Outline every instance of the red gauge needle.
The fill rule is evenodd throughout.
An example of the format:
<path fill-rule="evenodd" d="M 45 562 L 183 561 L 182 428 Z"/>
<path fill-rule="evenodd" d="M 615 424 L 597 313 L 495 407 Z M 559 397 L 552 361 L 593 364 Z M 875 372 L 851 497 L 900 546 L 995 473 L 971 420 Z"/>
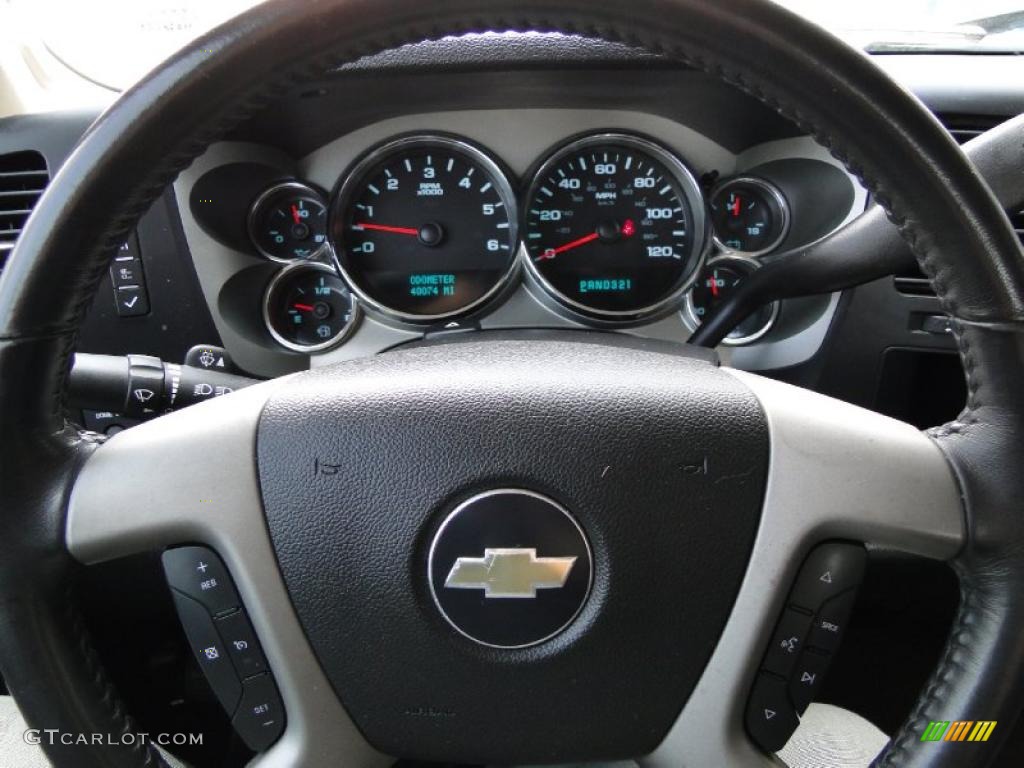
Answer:
<path fill-rule="evenodd" d="M 302 311 L 313 311 L 314 307 L 310 305 L 297 303 L 293 305 L 295 309 Z"/>
<path fill-rule="evenodd" d="M 299 210 L 297 206 L 293 204 L 291 207 L 292 216 L 295 224 L 301 224 L 301 215 Z"/>
<path fill-rule="evenodd" d="M 713 271 L 711 280 L 709 281 L 712 295 L 714 298 L 719 296 L 718 282 L 717 275 L 717 270 Z"/>
<path fill-rule="evenodd" d="M 353 228 L 357 229 L 372 230 L 412 236 L 419 236 L 420 230 L 416 228 L 391 226 L 368 223 L 354 223 Z"/>
<path fill-rule="evenodd" d="M 739 196 L 733 197 L 733 201 L 729 207 L 730 212 L 736 217 L 740 217 L 741 199 Z"/>
<path fill-rule="evenodd" d="M 550 248 L 543 251 L 540 258 L 544 259 L 548 259 L 552 258 L 560 253 L 573 249 L 598 239 L 599 235 L 596 231 L 572 241 L 556 248 Z"/>

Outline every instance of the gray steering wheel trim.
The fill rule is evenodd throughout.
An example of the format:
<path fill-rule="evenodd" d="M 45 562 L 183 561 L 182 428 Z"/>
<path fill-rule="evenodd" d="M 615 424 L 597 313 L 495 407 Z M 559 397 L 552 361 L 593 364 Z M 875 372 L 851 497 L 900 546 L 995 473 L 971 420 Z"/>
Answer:
<path fill-rule="evenodd" d="M 930 438 L 906 424 L 756 375 L 725 369 L 753 392 L 769 420 L 771 452 L 767 491 L 751 558 L 724 631 L 690 699 L 659 747 L 639 760 L 642 766 L 764 766 L 774 764 L 743 734 L 743 710 L 766 640 L 783 605 L 784 594 L 805 554 L 818 542 L 828 539 L 853 539 L 938 559 L 951 559 L 962 547 L 964 532 L 958 488 L 946 460 Z M 245 389 L 235 397 L 186 409 L 115 436 L 85 464 L 69 502 L 68 547 L 77 559 L 88 564 L 195 540 L 218 550 L 234 577 L 281 688 L 289 721 L 283 738 L 255 762 L 260 766 L 375 766 L 385 759 L 370 749 L 337 698 L 305 636 L 278 567 L 263 513 L 259 482 L 250 457 L 255 453 L 259 418 L 269 398 L 291 385 L 291 377 Z M 552 339 L 540 342 L 560 356 L 598 355 L 607 364 L 610 349 Z M 483 357 L 505 341 L 488 340 L 457 345 L 445 362 Z M 623 351 L 635 368 L 645 363 L 642 353 Z M 398 351 L 387 355 L 400 366 L 410 352 Z M 116 499 L 109 492 L 112 482 L 119 484 Z M 377 366 L 371 364 L 362 372 L 372 376 Z"/>
<path fill-rule="evenodd" d="M 117 245 L 168 182 L 213 140 L 302 78 L 362 55 L 422 39 L 489 29 L 557 31 L 612 38 L 675 58 L 728 81 L 778 110 L 830 149 L 861 180 L 907 239 L 952 317 L 968 379 L 969 402 L 960 419 L 931 433 L 955 471 L 966 512 L 963 544 L 954 562 L 963 586 L 962 602 L 945 657 L 909 720 L 877 763 L 889 766 L 985 765 L 1009 729 L 998 729 L 986 748 L 951 753 L 917 741 L 927 719 L 991 719 L 1013 723 L 1021 708 L 1024 653 L 1018 641 L 1024 625 L 1024 536 L 1018 512 L 1024 484 L 1019 472 L 1024 398 L 1018 384 L 1024 374 L 1024 266 L 1019 245 L 992 193 L 935 120 L 866 58 L 807 22 L 769 3 L 751 0 L 712 5 L 695 0 L 643 0 L 624 6 L 612 0 L 564 0 L 560 2 L 341 0 L 299 6 L 286 0 L 273 0 L 214 31 L 168 61 L 121 98 L 89 131 L 41 200 L 0 279 L 0 429 L 24 436 L 1 449 L 0 480 L 4 505 L 0 575 L 0 657 L 5 676 L 30 723 L 113 732 L 132 729 L 79 628 L 68 592 L 76 567 L 64 540 L 67 502 L 76 474 L 96 446 L 64 423 L 63 400 L 67 363 L 81 318 Z M 52 751 L 57 765 L 158 765 L 159 754 L 137 747 Z M 957 548 L 944 534 L 945 545 L 917 549 L 948 558 Z M 65 293 L 53 295 L 55 275 L 69 283 Z M 69 543 L 88 561 L 79 536 L 73 532 Z M 760 383 L 751 386 L 773 417 Z"/>

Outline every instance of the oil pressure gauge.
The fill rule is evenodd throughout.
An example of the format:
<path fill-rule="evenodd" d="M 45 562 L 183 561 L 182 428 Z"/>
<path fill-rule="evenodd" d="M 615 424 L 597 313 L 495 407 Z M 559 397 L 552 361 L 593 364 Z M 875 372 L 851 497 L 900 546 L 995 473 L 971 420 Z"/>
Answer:
<path fill-rule="evenodd" d="M 785 238 L 788 233 L 790 216 L 788 203 L 782 193 L 775 185 L 756 177 L 738 177 L 724 181 L 711 193 L 711 204 L 715 243 L 724 251 L 752 257 L 773 251 Z"/>
<path fill-rule="evenodd" d="M 284 182 L 270 187 L 257 198 L 251 209 L 248 222 L 249 235 L 254 245 L 261 254 L 272 261 L 287 263 L 314 259 L 322 253 L 326 246 L 327 207 L 322 195 L 310 186 L 299 182 Z"/>
<path fill-rule="evenodd" d="M 359 307 L 345 284 L 332 268 L 322 264 L 297 264 L 280 271 L 270 283 L 265 294 L 263 308 L 264 321 L 271 336 L 281 345 L 290 350 L 307 353 L 325 350 L 338 344 L 355 328 L 359 317 Z"/>

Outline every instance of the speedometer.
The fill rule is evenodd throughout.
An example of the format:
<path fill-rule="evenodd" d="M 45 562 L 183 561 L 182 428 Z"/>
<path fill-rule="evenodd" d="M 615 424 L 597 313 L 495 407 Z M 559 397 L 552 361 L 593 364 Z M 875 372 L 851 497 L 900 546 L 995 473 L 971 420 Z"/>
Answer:
<path fill-rule="evenodd" d="M 678 301 L 697 273 L 708 241 L 708 224 L 699 184 L 687 168 L 669 152 L 648 140 L 621 134 L 599 134 L 576 140 L 554 153 L 537 171 L 526 198 L 523 229 L 530 271 L 540 284 L 562 304 L 588 315 L 612 319 L 632 319 L 652 314 Z"/>
<path fill-rule="evenodd" d="M 343 183 L 332 213 L 331 229 L 341 269 L 352 288 L 366 304 L 386 314 L 413 322 L 431 322 L 471 311 L 497 293 L 513 272 L 517 243 L 517 215 L 514 195 L 498 165 L 479 149 L 461 140 L 440 136 L 419 136 L 396 140 L 375 151 L 358 163 Z"/>

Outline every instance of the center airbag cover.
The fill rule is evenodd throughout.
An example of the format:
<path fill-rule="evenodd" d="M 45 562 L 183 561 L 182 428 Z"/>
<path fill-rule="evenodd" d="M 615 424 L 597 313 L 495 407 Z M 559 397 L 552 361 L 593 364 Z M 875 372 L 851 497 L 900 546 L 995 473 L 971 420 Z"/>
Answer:
<path fill-rule="evenodd" d="M 385 754 L 406 758 L 467 763 L 542 763 L 629 758 L 649 753 L 660 743 L 692 691 L 723 629 L 745 570 L 759 518 L 768 464 L 768 430 L 757 400 L 740 382 L 703 360 L 634 348 L 574 341 L 475 341 L 410 349 L 302 374 L 272 397 L 262 416 L 258 437 L 259 472 L 268 524 L 287 588 L 312 646 L 344 706 L 370 743 Z M 441 526 L 459 505 L 491 490 L 511 488 L 535 493 L 568 512 L 589 542 L 592 571 L 579 613 L 555 636 L 525 648 L 492 648 L 458 632 L 435 603 L 427 570 L 431 547 Z M 581 555 L 545 549 L 545 543 L 521 540 L 508 544 L 545 555 Z M 523 611 L 522 602 L 504 600 L 510 611 Z M 480 559 L 484 551 L 459 554 Z"/>

